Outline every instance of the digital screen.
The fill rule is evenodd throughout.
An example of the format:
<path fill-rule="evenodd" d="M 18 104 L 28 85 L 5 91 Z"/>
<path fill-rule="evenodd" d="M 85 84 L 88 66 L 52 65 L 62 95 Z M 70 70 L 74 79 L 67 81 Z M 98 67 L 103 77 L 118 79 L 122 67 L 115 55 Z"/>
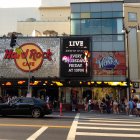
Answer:
<path fill-rule="evenodd" d="M 70 37 L 68 38 L 63 38 L 63 42 L 61 48 L 61 76 L 64 77 L 90 77 L 90 69 L 91 61 L 90 44 L 90 37 Z"/>
<path fill-rule="evenodd" d="M 114 75 L 126 75 L 126 65 L 125 52 L 93 52 L 92 55 L 92 63 L 93 71 L 93 75 L 99 75 L 97 76 L 101 75 L 103 76 Z"/>

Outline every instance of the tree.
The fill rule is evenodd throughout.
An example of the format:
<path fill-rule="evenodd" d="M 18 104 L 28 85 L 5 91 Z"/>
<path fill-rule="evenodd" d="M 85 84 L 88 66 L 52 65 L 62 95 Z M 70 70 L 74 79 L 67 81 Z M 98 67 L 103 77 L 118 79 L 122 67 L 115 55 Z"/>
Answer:
<path fill-rule="evenodd" d="M 43 33 L 44 35 L 49 36 L 58 36 L 58 32 L 57 32 L 53 30 L 45 30 Z"/>

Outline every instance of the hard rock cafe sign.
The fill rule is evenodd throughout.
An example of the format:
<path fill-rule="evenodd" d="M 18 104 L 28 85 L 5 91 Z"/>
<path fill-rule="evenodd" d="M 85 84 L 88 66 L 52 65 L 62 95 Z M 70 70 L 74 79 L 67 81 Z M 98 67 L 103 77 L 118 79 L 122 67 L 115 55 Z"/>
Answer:
<path fill-rule="evenodd" d="M 47 49 L 44 53 L 42 50 L 39 46 L 33 43 L 27 43 L 20 46 L 20 47 L 16 49 L 16 51 L 11 50 L 11 49 L 9 50 L 5 50 L 4 60 L 5 59 L 14 59 L 14 61 L 17 67 L 21 70 L 25 72 L 30 72 L 28 71 L 32 72 L 40 68 L 42 64 L 44 59 L 48 59 L 48 61 L 51 61 L 52 60 L 52 56 L 53 54 L 50 49 Z"/>

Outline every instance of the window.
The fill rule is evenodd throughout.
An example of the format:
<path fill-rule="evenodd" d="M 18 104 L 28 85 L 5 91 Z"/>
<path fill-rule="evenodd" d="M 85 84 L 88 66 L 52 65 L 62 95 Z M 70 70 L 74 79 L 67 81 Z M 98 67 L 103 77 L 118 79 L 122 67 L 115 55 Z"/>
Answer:
<path fill-rule="evenodd" d="M 72 20 L 71 25 L 71 35 L 80 35 L 80 20 Z"/>
<path fill-rule="evenodd" d="M 92 12 L 91 14 L 91 18 L 101 18 L 101 12 Z"/>
<path fill-rule="evenodd" d="M 81 21 L 81 35 L 86 35 L 90 34 L 90 20 L 88 19 L 84 19 L 82 20 Z"/>
<path fill-rule="evenodd" d="M 123 17 L 123 12 L 115 12 L 117 11 L 113 12 L 113 17 Z"/>
<path fill-rule="evenodd" d="M 135 13 L 129 12 L 128 15 L 128 21 L 137 21 L 137 13 Z"/>
<path fill-rule="evenodd" d="M 71 13 L 71 18 L 73 19 L 80 18 L 80 13 Z"/>
<path fill-rule="evenodd" d="M 113 20 L 111 19 L 102 19 L 102 34 L 112 34 L 113 26 L 112 28 L 113 22 L 112 24 Z"/>
<path fill-rule="evenodd" d="M 81 13 L 81 18 L 90 18 L 90 13 Z"/>
<path fill-rule="evenodd" d="M 112 14 L 114 13 L 110 12 L 102 12 L 102 18 L 112 17 Z"/>
<path fill-rule="evenodd" d="M 91 19 L 90 24 L 91 25 L 90 28 L 90 34 L 101 34 L 101 19 Z"/>
<path fill-rule="evenodd" d="M 34 103 L 32 99 L 26 98 L 22 98 L 24 99 L 20 99 L 20 103 Z"/>

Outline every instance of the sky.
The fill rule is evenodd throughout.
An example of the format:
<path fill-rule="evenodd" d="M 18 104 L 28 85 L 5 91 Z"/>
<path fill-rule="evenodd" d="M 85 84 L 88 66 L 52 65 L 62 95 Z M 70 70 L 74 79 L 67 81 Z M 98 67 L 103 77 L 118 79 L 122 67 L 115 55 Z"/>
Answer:
<path fill-rule="evenodd" d="M 41 0 L 0 0 L 0 8 L 8 8 L 23 7 L 39 7 L 41 4 Z"/>

